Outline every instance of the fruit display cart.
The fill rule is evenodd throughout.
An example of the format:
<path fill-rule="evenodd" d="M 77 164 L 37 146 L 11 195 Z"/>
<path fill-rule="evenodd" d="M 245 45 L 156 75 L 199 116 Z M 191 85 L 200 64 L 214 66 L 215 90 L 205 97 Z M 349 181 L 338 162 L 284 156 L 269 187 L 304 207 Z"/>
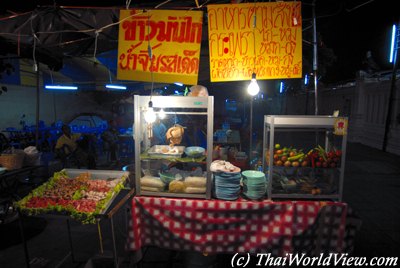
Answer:
<path fill-rule="evenodd" d="M 135 154 L 135 173 L 136 195 L 180 197 L 211 199 L 211 177 L 210 166 L 212 157 L 213 135 L 213 97 L 163 96 L 142 96 L 134 95 L 134 102 L 135 115 L 134 126 Z M 203 132 L 203 144 L 200 144 L 200 137 Z M 161 127 L 161 137 L 155 138 L 159 133 Z"/>
<path fill-rule="evenodd" d="M 268 115 L 264 118 L 264 130 L 263 169 L 267 176 L 268 185 L 267 190 L 269 199 L 308 199 L 337 200 L 341 201 L 342 197 L 347 136 L 348 119 L 344 117 L 322 116 L 294 116 Z"/>

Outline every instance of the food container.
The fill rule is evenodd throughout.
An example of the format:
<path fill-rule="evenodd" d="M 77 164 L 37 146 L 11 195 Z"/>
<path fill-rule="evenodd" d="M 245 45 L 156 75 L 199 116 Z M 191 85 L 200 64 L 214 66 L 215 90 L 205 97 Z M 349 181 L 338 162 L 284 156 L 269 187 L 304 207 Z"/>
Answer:
<path fill-rule="evenodd" d="M 172 148 L 168 145 L 155 145 L 149 149 L 148 154 L 151 156 L 159 158 L 179 157 L 182 157 L 183 154 L 185 149 L 185 146 L 175 146 L 171 149 Z"/>
<path fill-rule="evenodd" d="M 187 157 L 195 158 L 202 157 L 203 157 L 205 153 L 205 149 L 202 147 L 196 146 L 192 146 L 190 147 L 186 147 L 184 151 Z"/>

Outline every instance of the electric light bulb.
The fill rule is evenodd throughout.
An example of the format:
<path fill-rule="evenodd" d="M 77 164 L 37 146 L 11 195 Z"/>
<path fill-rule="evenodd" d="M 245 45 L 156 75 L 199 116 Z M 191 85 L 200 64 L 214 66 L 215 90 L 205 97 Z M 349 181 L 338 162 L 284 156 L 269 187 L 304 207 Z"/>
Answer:
<path fill-rule="evenodd" d="M 159 113 L 159 117 L 160 119 L 164 119 L 166 116 L 165 111 L 161 108 L 160 112 Z"/>
<path fill-rule="evenodd" d="M 250 95 L 253 96 L 257 95 L 259 93 L 260 89 L 256 79 L 256 75 L 254 72 L 252 75 L 252 78 L 247 90 Z"/>
<path fill-rule="evenodd" d="M 145 121 L 148 123 L 154 123 L 156 119 L 156 115 L 154 111 L 152 102 L 150 101 L 149 100 L 149 105 L 147 110 L 144 115 Z"/>

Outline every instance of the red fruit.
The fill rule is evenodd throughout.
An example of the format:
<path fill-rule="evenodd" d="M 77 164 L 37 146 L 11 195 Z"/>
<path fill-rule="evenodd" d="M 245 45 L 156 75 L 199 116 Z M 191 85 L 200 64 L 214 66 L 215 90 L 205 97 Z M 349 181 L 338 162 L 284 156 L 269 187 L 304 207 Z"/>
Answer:
<path fill-rule="evenodd" d="M 335 168 L 336 167 L 336 163 L 332 162 L 332 164 L 331 162 L 329 166 L 332 168 Z"/>
<path fill-rule="evenodd" d="M 333 162 L 337 163 L 338 161 L 339 163 L 339 157 L 334 157 L 333 160 Z"/>
<path fill-rule="evenodd" d="M 323 161 L 325 162 L 322 163 L 322 167 L 327 168 L 328 166 L 328 162 Z"/>
<path fill-rule="evenodd" d="M 340 157 L 342 155 L 342 151 L 341 150 L 337 150 L 336 152 L 336 156 Z"/>
<path fill-rule="evenodd" d="M 316 162 L 315 165 L 317 167 L 321 167 L 322 165 L 322 163 L 320 162 Z"/>
<path fill-rule="evenodd" d="M 319 157 L 318 161 L 319 159 L 319 162 L 324 162 L 324 158 L 323 157 Z"/>
<path fill-rule="evenodd" d="M 327 154 L 328 158 L 332 158 L 335 157 L 335 153 L 333 152 L 328 152 Z"/>

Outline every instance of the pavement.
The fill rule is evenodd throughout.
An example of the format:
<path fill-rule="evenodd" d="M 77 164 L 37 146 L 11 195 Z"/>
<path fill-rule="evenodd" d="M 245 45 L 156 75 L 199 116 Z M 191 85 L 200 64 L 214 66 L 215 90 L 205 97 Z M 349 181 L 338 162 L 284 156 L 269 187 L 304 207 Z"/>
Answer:
<path fill-rule="evenodd" d="M 361 228 L 357 233 L 353 255 L 370 258 L 384 256 L 400 257 L 400 231 L 399 227 L 400 217 L 400 156 L 388 153 L 356 143 L 348 143 L 345 172 L 344 189 L 344 202 L 348 203 L 362 221 Z M 29 217 L 23 219 L 25 233 L 28 240 L 29 259 L 32 268 L 45 267 L 77 267 L 82 268 L 105 267 L 113 267 L 111 224 L 109 220 L 103 220 L 97 225 L 84 225 L 64 217 Z M 157 248 L 147 248 L 141 267 L 229 267 L 231 255 L 221 255 L 205 258 L 199 254 L 185 254 Z M 19 230 L 18 220 L 11 223 L 0 225 L 0 267 L 9 268 L 27 267 Z M 127 208 L 119 211 L 114 218 L 115 235 L 120 267 L 135 267 L 132 263 L 132 254 L 125 251 L 125 245 L 127 230 Z M 128 163 L 121 162 L 113 166 L 99 165 L 99 169 L 119 169 Z M 70 225 L 74 262 L 69 254 L 70 249 L 67 220 Z M 103 248 L 100 247 L 99 227 L 101 231 L 101 237 Z"/>

